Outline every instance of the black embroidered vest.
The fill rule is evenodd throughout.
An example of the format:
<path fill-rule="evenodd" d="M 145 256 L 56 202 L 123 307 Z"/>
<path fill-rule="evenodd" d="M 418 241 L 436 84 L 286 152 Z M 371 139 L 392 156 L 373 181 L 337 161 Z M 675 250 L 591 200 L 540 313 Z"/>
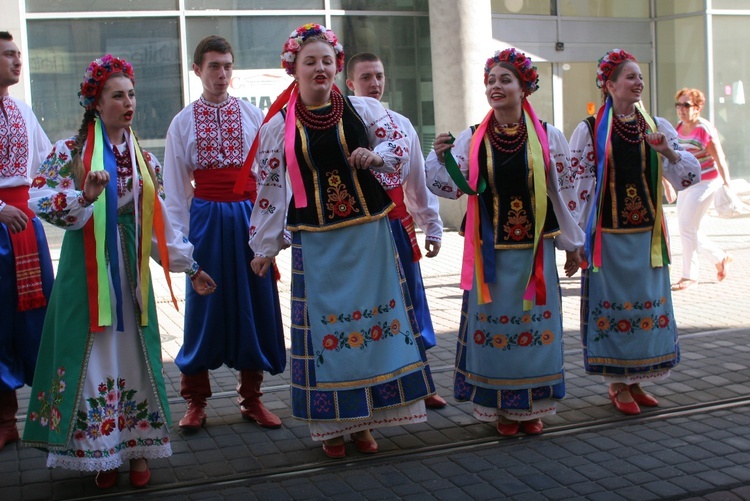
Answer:
<path fill-rule="evenodd" d="M 602 212 L 602 231 L 621 232 L 640 232 L 652 229 L 655 217 L 655 193 L 651 193 L 650 182 L 652 167 L 650 147 L 644 141 L 634 144 L 625 141 L 613 131 L 611 135 L 612 151 L 607 167 L 607 186 L 605 187 Z"/>
<path fill-rule="evenodd" d="M 344 97 L 344 109 L 342 119 L 334 126 L 325 130 L 316 130 L 302 126 L 298 119 L 295 143 L 295 150 L 307 196 L 307 207 L 297 209 L 292 198 L 286 224 L 290 230 L 325 231 L 351 225 L 364 223 L 384 217 L 393 205 L 390 199 L 371 171 L 354 168 L 347 162 L 351 152 L 358 147 L 369 147 L 365 125 L 347 97 Z"/>
<path fill-rule="evenodd" d="M 510 154 L 504 153 L 494 148 L 486 135 L 479 148 L 480 175 L 487 181 L 487 189 L 480 195 L 488 211 L 494 231 L 494 247 L 498 249 L 519 248 L 529 248 L 533 246 L 536 216 L 533 201 L 533 179 L 528 163 L 528 156 L 526 144 L 517 152 Z M 543 237 L 551 237 L 560 233 L 559 226 L 549 196 L 547 196 L 547 209 L 543 230 Z M 492 156 L 487 155 L 488 147 Z"/>

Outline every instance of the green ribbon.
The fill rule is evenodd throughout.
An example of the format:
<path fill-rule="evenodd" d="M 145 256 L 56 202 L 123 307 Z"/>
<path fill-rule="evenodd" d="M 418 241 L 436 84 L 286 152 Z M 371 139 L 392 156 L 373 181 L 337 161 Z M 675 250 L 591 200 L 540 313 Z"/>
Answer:
<path fill-rule="evenodd" d="M 466 178 L 462 174 L 458 165 L 449 148 L 444 154 L 445 164 L 447 171 L 454 182 L 460 190 L 469 195 L 477 195 L 482 193 L 486 188 L 486 183 L 484 179 L 481 175 L 478 176 L 477 185 L 477 190 L 475 191 L 471 189 Z M 451 139 L 447 142 L 452 145 L 456 138 L 450 133 Z"/>

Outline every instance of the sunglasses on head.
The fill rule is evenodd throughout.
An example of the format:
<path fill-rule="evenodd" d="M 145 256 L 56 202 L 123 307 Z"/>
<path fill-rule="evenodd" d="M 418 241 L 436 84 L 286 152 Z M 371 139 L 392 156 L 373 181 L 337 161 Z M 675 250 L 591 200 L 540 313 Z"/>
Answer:
<path fill-rule="evenodd" d="M 688 102 L 684 103 L 676 103 L 674 104 L 675 108 L 679 109 L 680 108 L 688 109 L 694 107 L 695 105 L 691 103 L 686 103 Z"/>

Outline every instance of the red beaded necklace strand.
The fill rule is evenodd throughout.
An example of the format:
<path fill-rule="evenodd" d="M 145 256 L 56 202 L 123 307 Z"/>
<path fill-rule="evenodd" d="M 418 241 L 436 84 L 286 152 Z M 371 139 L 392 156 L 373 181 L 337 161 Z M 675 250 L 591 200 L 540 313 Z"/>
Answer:
<path fill-rule="evenodd" d="M 528 137 L 527 129 L 522 117 L 515 134 L 507 134 L 504 127 L 501 128 L 494 115 L 491 116 L 488 132 L 489 138 L 494 148 L 506 154 L 511 154 L 520 150 L 526 142 Z"/>
<path fill-rule="evenodd" d="M 619 137 L 630 144 L 638 144 L 642 142 L 647 132 L 647 125 L 643 116 L 637 111 L 635 113 L 635 122 L 633 123 L 623 121 L 620 117 L 615 117 L 613 121 L 613 126 L 614 130 Z"/>
<path fill-rule="evenodd" d="M 335 91 L 331 93 L 331 110 L 327 113 L 315 113 L 311 111 L 303 104 L 301 99 L 297 99 L 295 107 L 296 116 L 305 127 L 315 130 L 326 130 L 338 123 L 343 115 L 344 102 L 341 94 Z"/>

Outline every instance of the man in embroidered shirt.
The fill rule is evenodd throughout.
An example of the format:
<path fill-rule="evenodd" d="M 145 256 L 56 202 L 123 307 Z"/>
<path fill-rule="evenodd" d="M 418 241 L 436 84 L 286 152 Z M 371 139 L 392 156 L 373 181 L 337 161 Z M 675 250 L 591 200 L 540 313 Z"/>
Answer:
<path fill-rule="evenodd" d="M 238 390 L 241 415 L 265 427 L 276 428 L 281 426 L 281 420 L 265 408 L 260 399 L 263 370 L 273 374 L 284 372 L 286 356 L 278 293 L 274 277 L 260 278 L 249 267 L 254 255 L 247 243 L 250 217 L 256 192 L 254 177 L 248 178 L 243 195 L 233 193 L 233 187 L 263 119 L 263 113 L 250 103 L 228 95 L 234 61 L 233 49 L 225 38 L 210 35 L 199 43 L 194 53 L 193 70 L 201 80 L 203 88 L 202 96 L 182 110 L 172 121 L 167 134 L 164 167 L 164 184 L 168 211 L 174 225 L 187 236 L 195 248 L 195 258 L 217 282 L 218 292 L 210 296 L 198 296 L 187 286 L 183 345 L 175 361 L 181 372 L 181 394 L 187 402 L 187 412 L 178 425 L 185 430 L 198 430 L 206 421 L 206 400 L 211 394 L 208 371 L 224 364 L 240 372 Z"/>
<path fill-rule="evenodd" d="M 9 88 L 19 82 L 22 67 L 21 54 L 10 33 L 2 31 L 0 35 L 0 449 L 19 438 L 15 417 L 18 407 L 15 390 L 26 384 L 31 385 L 34 373 L 46 306 L 53 283 L 53 268 L 42 224 L 28 207 L 28 190 L 40 165 L 51 149 L 51 144 L 29 106 L 9 96 Z"/>
<path fill-rule="evenodd" d="M 393 122 L 407 137 L 409 145 L 409 162 L 403 165 L 400 171 L 388 174 L 372 171 L 397 207 L 388 214 L 417 320 L 426 350 L 436 345 L 436 340 L 424 289 L 419 262 L 421 254 L 415 233 L 414 220 L 426 234 L 425 243 L 426 257 L 435 257 L 440 250 L 443 224 L 439 214 L 438 198 L 427 189 L 424 167 L 424 161 L 418 136 L 411 122 L 401 114 L 389 110 Z M 371 97 L 380 101 L 384 93 L 385 83 L 384 66 L 379 57 L 371 53 L 360 53 L 351 57 L 348 63 L 346 85 L 356 96 Z M 429 408 L 444 408 L 447 402 L 438 395 L 425 398 L 425 405 Z"/>

